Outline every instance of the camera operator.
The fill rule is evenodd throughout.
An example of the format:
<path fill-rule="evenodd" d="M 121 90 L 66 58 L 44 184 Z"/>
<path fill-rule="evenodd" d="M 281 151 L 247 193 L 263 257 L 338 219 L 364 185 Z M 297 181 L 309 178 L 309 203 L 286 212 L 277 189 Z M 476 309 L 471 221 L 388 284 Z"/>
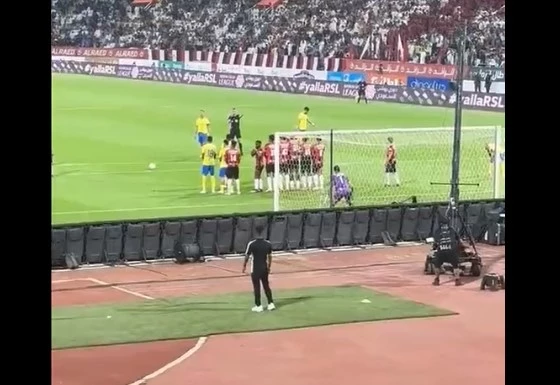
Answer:
<path fill-rule="evenodd" d="M 458 286 L 463 285 L 460 279 L 459 258 L 460 254 L 464 251 L 465 247 L 456 231 L 450 226 L 447 218 L 441 217 L 439 220 L 439 228 L 434 235 L 435 240 L 434 249 L 435 247 L 434 264 L 436 276 L 433 282 L 434 287 L 440 285 L 440 276 L 443 271 L 442 267 L 443 263 L 448 263 L 452 265 L 455 279 L 455 285 Z"/>

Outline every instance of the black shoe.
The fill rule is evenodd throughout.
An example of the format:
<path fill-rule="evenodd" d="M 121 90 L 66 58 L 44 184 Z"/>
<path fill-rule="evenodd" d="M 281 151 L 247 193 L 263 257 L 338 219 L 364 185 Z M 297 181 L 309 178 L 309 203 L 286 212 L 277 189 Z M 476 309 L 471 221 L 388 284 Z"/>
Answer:
<path fill-rule="evenodd" d="M 435 278 L 433 282 L 432 281 L 432 285 L 437 286 L 441 285 L 440 284 L 440 282 L 439 278 Z"/>
<path fill-rule="evenodd" d="M 463 284 L 461 280 L 457 278 L 456 280 L 455 278 L 455 286 L 462 286 Z"/>

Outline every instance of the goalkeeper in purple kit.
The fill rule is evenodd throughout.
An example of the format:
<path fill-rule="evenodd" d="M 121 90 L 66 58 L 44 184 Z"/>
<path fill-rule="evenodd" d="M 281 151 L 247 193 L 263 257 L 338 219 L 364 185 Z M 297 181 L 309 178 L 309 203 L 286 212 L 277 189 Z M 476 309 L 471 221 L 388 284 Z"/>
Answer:
<path fill-rule="evenodd" d="M 340 172 L 340 168 L 337 164 L 333 169 L 333 174 L 331 178 L 331 185 L 333 200 L 333 207 L 342 200 L 344 199 L 348 206 L 352 206 L 353 188 L 347 176 Z"/>

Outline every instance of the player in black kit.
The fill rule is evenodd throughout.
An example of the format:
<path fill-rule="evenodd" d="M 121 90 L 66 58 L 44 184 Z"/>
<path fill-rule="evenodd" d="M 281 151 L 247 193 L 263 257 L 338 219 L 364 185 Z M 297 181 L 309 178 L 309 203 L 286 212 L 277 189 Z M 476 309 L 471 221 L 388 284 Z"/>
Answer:
<path fill-rule="evenodd" d="M 243 116 L 239 114 L 236 108 L 232 108 L 232 110 L 228 118 L 229 131 L 230 137 L 238 142 L 241 154 L 243 154 L 242 146 L 241 141 L 240 121 Z"/>
<path fill-rule="evenodd" d="M 357 83 L 358 88 L 357 95 L 357 103 L 359 104 L 362 99 L 363 99 L 366 105 L 368 102 L 366 96 L 366 88 L 368 84 L 363 80 L 361 80 L 361 81 Z"/>

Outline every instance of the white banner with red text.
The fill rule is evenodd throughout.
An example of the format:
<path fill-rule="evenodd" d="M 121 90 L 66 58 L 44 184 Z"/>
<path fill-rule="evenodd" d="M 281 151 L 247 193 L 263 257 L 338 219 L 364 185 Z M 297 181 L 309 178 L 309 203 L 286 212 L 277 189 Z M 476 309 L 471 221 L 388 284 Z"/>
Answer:
<path fill-rule="evenodd" d="M 214 72 L 232 74 L 239 74 L 257 76 L 269 76 L 289 78 L 315 80 L 327 80 L 328 72 L 326 71 L 313 70 L 291 69 L 286 68 L 270 67 L 235 65 L 204 62 L 184 62 L 184 70 L 193 71 Z M 135 65 L 145 67 L 158 66 L 159 62 L 158 60 L 105 57 L 100 57 L 60 56 L 52 56 L 50 59 L 60 61 L 74 61 L 79 62 L 83 61 L 96 62 L 108 64 L 131 65 Z"/>
<path fill-rule="evenodd" d="M 51 56 L 51 61 L 71 61 L 80 62 L 85 61 L 85 57 L 66 56 Z"/>
<path fill-rule="evenodd" d="M 211 71 L 220 73 L 239 74 L 257 76 L 269 76 L 289 78 L 316 80 L 327 80 L 327 71 L 282 68 L 276 67 L 253 66 L 239 65 L 226 64 L 212 63 Z M 189 70 L 193 69 L 187 66 L 191 63 L 187 62 L 184 69 Z"/>

